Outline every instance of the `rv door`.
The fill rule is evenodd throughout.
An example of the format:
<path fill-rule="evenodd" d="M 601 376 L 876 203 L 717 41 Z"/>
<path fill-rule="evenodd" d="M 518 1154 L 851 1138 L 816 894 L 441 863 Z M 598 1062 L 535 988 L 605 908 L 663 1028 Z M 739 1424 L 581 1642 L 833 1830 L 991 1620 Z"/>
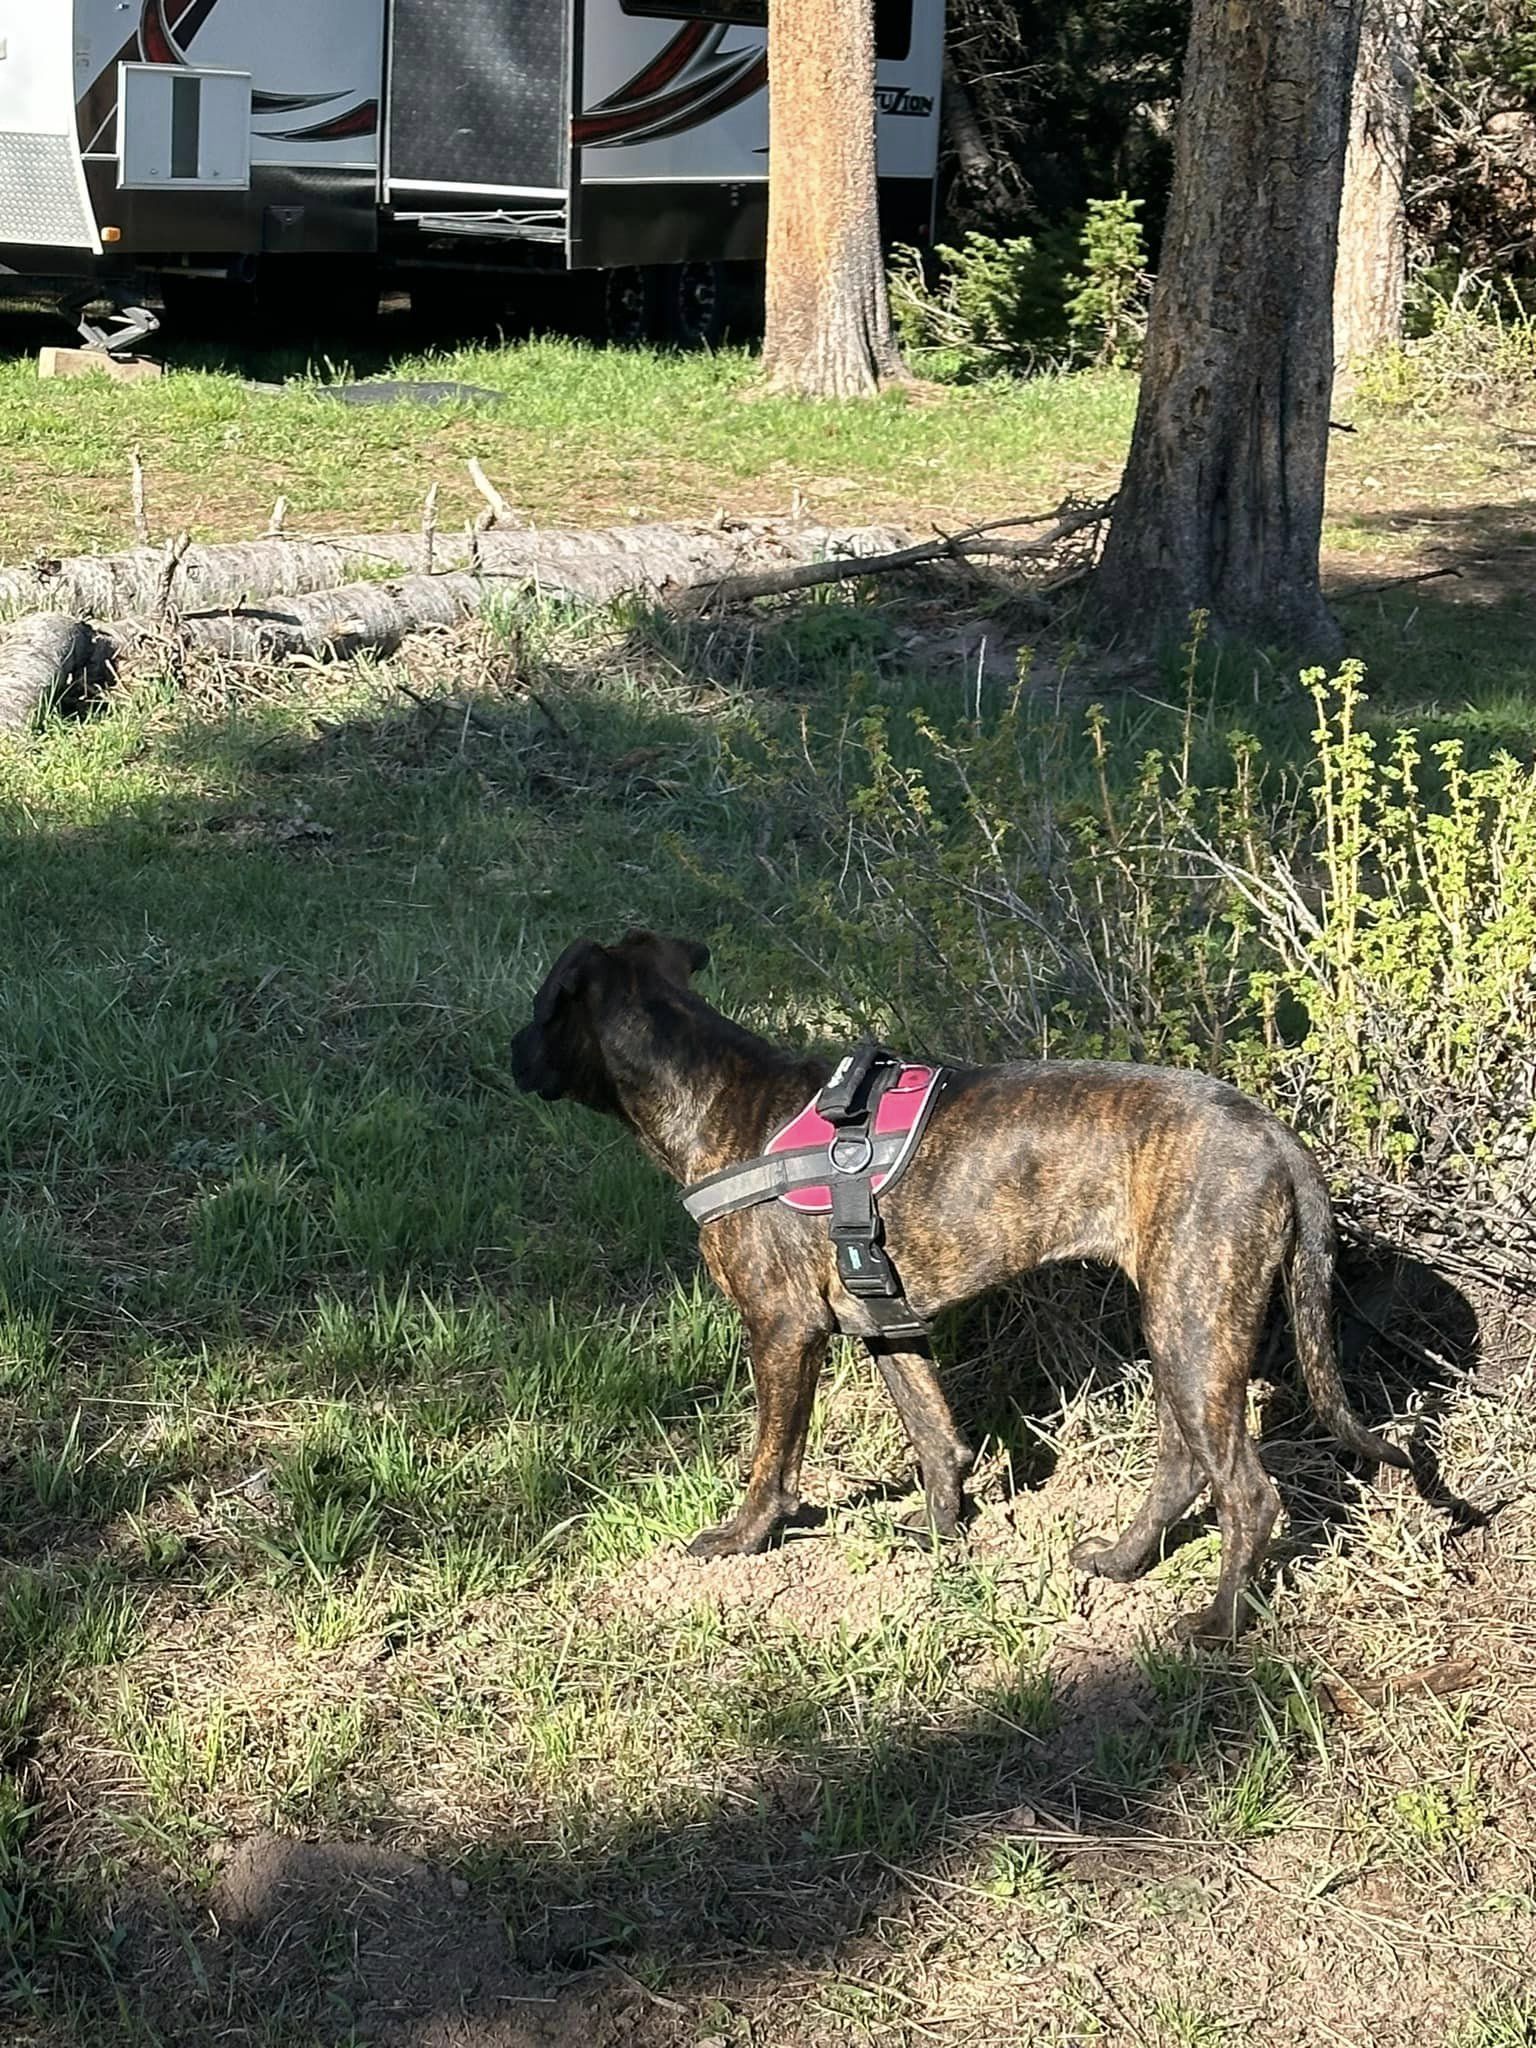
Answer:
<path fill-rule="evenodd" d="M 26 268 L 44 269 L 49 252 L 99 256 L 102 246 L 89 200 L 76 127 L 72 0 L 0 0 L 0 247 Z"/>

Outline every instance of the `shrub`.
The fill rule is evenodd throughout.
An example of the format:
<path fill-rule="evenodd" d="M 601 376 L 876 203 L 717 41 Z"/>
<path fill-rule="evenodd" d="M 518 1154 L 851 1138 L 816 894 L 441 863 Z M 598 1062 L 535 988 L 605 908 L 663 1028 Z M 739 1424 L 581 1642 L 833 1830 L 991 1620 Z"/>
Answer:
<path fill-rule="evenodd" d="M 939 244 L 934 253 L 940 270 L 931 284 L 920 253 L 907 247 L 898 250 L 891 281 L 893 312 L 904 347 L 910 352 L 934 354 L 945 360 L 931 365 L 965 375 L 1001 369 L 1032 371 L 1065 354 L 1069 339 L 1065 307 L 1066 252 L 1060 235 L 1039 242 L 1022 235 L 1004 241 L 973 230 L 958 247 Z"/>
<path fill-rule="evenodd" d="M 1410 294 L 1405 320 L 1405 338 L 1364 361 L 1357 370 L 1356 391 L 1361 400 L 1388 408 L 1439 411 L 1460 401 L 1509 402 L 1530 397 L 1536 378 L 1536 318 L 1512 285 L 1496 286 L 1463 274 L 1446 285 L 1433 273 L 1424 273 Z"/>
<path fill-rule="evenodd" d="M 779 757 L 764 741 L 751 768 L 778 811 L 838 848 L 837 882 L 802 880 L 794 910 L 855 1020 L 927 1050 L 967 1057 L 1109 1056 L 1204 1066 L 1257 1090 L 1378 1171 L 1402 1175 L 1419 1163 L 1448 1164 L 1492 1187 L 1530 1155 L 1532 1047 L 1536 1042 L 1536 769 L 1502 753 L 1475 767 L 1452 740 L 1423 751 L 1411 730 L 1378 737 L 1363 723 L 1360 668 L 1302 679 L 1316 713 L 1303 783 L 1266 781 L 1258 741 L 1238 730 L 1215 742 L 1203 731 L 1198 637 L 1189 650 L 1184 716 L 1172 747 L 1128 754 L 1097 706 L 1072 730 L 1052 704 L 1021 686 L 992 718 L 949 723 L 871 703 L 856 708 L 837 743 Z"/>
<path fill-rule="evenodd" d="M 1150 281 L 1147 271 L 1144 232 L 1139 218 L 1144 202 L 1124 195 L 1111 200 L 1090 202 L 1082 235 L 1082 272 L 1067 279 L 1071 294 L 1066 303 L 1067 328 L 1077 353 L 1107 366 L 1132 367 L 1139 363 L 1145 338 Z"/>
<path fill-rule="evenodd" d="M 938 359 L 928 365 L 962 375 L 1003 369 L 1026 372 L 1069 362 L 1127 365 L 1138 359 L 1144 331 L 1147 288 L 1143 231 L 1138 216 L 1143 202 L 1124 197 L 1090 203 L 1082 225 L 1035 238 L 1021 236 L 1003 240 L 973 230 L 959 247 L 941 245 L 934 251 L 939 268 L 933 281 L 918 251 L 899 249 L 891 278 L 893 312 L 906 349 Z"/>

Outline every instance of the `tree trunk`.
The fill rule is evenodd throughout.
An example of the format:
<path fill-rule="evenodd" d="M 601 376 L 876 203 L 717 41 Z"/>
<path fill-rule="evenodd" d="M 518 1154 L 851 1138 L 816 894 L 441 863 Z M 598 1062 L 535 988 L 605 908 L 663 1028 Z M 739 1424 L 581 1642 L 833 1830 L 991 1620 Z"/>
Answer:
<path fill-rule="evenodd" d="M 1319 559 L 1333 366 L 1332 290 L 1350 94 L 1364 0 L 1195 0 L 1176 143 L 1174 186 L 1151 316 L 1136 427 L 1096 588 L 1108 619 L 1142 642 L 1187 630 L 1192 612 L 1205 611 L 1216 630 L 1292 648 L 1333 651 L 1340 637 L 1321 594 Z"/>
<path fill-rule="evenodd" d="M 1407 264 L 1407 245 L 1404 191 L 1419 51 L 1427 0 L 1367 0 L 1355 80 L 1342 204 L 1334 297 L 1335 361 L 1344 374 L 1356 360 L 1400 337 Z"/>
<path fill-rule="evenodd" d="M 978 195 L 991 200 L 1002 192 L 998 163 L 982 130 L 974 103 L 950 53 L 946 48 L 942 77 L 942 120 L 944 140 L 955 159 L 962 181 Z"/>
<path fill-rule="evenodd" d="M 879 228 L 876 135 L 874 0 L 775 0 L 769 10 L 770 192 L 764 368 L 772 390 L 809 397 L 847 398 L 873 395 L 883 380 L 905 377 L 892 327 Z"/>

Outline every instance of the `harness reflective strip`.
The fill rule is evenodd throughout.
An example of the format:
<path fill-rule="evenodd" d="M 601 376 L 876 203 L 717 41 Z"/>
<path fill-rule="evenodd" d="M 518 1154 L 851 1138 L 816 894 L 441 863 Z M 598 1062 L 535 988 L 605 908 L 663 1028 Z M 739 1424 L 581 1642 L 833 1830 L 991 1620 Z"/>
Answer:
<path fill-rule="evenodd" d="M 826 1145 L 803 1150 L 769 1155 L 721 1171 L 685 1190 L 682 1199 L 690 1215 L 701 1225 L 731 1213 L 778 1198 L 792 1188 L 826 1183 L 836 1178 L 828 1162 Z M 907 1132 L 874 1137 L 869 1172 L 887 1170 L 896 1162 L 907 1139 Z"/>

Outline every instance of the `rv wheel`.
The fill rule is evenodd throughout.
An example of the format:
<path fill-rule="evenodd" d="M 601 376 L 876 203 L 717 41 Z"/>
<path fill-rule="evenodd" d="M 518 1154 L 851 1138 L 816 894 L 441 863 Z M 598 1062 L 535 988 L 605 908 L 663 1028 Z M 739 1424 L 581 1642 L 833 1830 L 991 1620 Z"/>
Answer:
<path fill-rule="evenodd" d="M 666 339 L 684 350 L 717 347 L 724 338 L 728 317 L 726 288 L 721 265 L 710 261 L 697 261 L 669 267 L 664 273 L 664 323 Z"/>
<path fill-rule="evenodd" d="M 604 272 L 603 299 L 603 323 L 606 340 L 621 347 L 643 346 L 655 341 L 657 322 L 655 271 L 643 266 L 624 266 Z"/>

